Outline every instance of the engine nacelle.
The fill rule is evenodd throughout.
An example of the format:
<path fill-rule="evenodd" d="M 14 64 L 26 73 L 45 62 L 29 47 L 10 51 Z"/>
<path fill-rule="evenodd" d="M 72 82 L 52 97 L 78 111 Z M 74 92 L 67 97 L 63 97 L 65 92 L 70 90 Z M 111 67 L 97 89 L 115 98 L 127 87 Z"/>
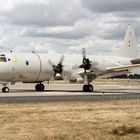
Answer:
<path fill-rule="evenodd" d="M 82 83 L 81 84 L 83 83 L 83 79 L 81 78 L 72 78 L 68 81 L 70 81 L 70 83 L 80 83 L 78 84 Z"/>

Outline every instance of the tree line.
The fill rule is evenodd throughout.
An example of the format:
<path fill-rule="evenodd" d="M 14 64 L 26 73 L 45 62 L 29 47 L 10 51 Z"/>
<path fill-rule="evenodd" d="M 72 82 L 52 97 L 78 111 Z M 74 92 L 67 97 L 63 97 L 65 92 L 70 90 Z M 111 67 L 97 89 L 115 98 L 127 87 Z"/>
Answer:
<path fill-rule="evenodd" d="M 133 79 L 140 79 L 140 74 L 128 74 L 130 75 L 125 74 L 123 75 L 111 77 L 114 78 L 119 78 L 128 79 L 126 78 Z"/>

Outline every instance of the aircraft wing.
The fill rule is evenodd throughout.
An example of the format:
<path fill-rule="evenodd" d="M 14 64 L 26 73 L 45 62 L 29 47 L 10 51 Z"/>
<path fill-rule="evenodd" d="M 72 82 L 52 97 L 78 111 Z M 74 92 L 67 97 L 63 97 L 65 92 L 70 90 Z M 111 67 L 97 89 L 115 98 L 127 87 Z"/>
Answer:
<path fill-rule="evenodd" d="M 130 71 L 136 68 L 140 67 L 140 64 L 134 64 L 130 65 L 120 66 L 110 67 L 106 68 L 106 71 L 102 74 L 97 75 L 99 74 L 96 75 L 94 72 L 88 71 L 87 72 L 87 77 L 89 81 L 91 81 L 95 79 L 96 78 L 102 78 L 100 79 L 105 78 L 107 78 L 115 76 L 117 76 L 130 73 Z M 83 79 L 84 77 L 84 71 L 80 71 L 82 72 L 79 72 L 79 74 Z"/>
<path fill-rule="evenodd" d="M 131 65 L 119 66 L 106 68 L 107 71 L 110 72 L 116 71 L 129 70 L 127 71 L 132 70 L 135 68 L 136 68 L 140 67 L 140 64 L 133 64 Z"/>
<path fill-rule="evenodd" d="M 105 73 L 104 73 L 100 75 L 98 75 L 98 78 L 102 78 L 100 79 L 104 78 L 108 78 L 121 75 L 130 73 L 130 71 L 134 69 L 135 68 L 136 68 L 140 67 L 140 64 L 135 64 L 133 65 L 134 64 L 130 65 L 120 66 L 110 67 L 106 68 L 106 69 Z"/>

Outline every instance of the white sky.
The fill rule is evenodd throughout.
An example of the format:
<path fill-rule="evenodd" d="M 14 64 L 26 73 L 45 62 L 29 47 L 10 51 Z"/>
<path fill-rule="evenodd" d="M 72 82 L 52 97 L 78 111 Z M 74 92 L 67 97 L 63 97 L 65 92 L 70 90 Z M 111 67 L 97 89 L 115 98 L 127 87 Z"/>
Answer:
<path fill-rule="evenodd" d="M 7 51 L 11 50 L 18 51 L 30 51 L 45 52 L 49 51 L 61 53 L 80 53 L 82 47 L 86 47 L 89 54 L 104 54 L 110 51 L 112 47 L 121 44 L 126 29 L 128 24 L 132 24 L 134 27 L 136 33 L 138 45 L 139 47 L 140 33 L 140 20 L 139 16 L 140 10 L 140 1 L 136 0 L 116 0 L 118 1 L 110 0 L 48 0 L 0 0 L 0 51 Z"/>

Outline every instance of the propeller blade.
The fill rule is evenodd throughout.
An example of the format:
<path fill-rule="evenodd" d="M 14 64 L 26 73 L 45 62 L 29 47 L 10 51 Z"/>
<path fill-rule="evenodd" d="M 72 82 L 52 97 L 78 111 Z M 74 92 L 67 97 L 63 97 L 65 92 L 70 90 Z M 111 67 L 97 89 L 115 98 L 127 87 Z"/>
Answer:
<path fill-rule="evenodd" d="M 91 61 L 87 58 L 86 57 L 86 51 L 84 47 L 82 51 L 83 56 L 83 60 L 81 66 L 80 64 L 79 68 L 83 68 L 85 72 L 86 75 L 86 70 L 89 70 L 91 66 Z"/>
<path fill-rule="evenodd" d="M 82 50 L 82 53 L 83 59 L 86 59 L 86 51 L 84 47 Z"/>
<path fill-rule="evenodd" d="M 64 60 L 64 55 L 62 55 L 60 59 L 59 64 L 62 64 Z"/>
<path fill-rule="evenodd" d="M 56 65 L 51 62 L 51 60 L 48 60 L 48 63 L 51 65 L 53 69 L 52 69 L 54 72 L 54 79 L 58 76 L 56 75 L 61 75 L 58 77 L 62 76 L 61 73 L 62 75 L 63 69 L 64 66 L 62 64 L 64 60 L 64 55 L 62 55 L 58 64 Z"/>
<path fill-rule="evenodd" d="M 48 62 L 53 68 L 54 65 L 51 60 L 48 60 Z"/>

